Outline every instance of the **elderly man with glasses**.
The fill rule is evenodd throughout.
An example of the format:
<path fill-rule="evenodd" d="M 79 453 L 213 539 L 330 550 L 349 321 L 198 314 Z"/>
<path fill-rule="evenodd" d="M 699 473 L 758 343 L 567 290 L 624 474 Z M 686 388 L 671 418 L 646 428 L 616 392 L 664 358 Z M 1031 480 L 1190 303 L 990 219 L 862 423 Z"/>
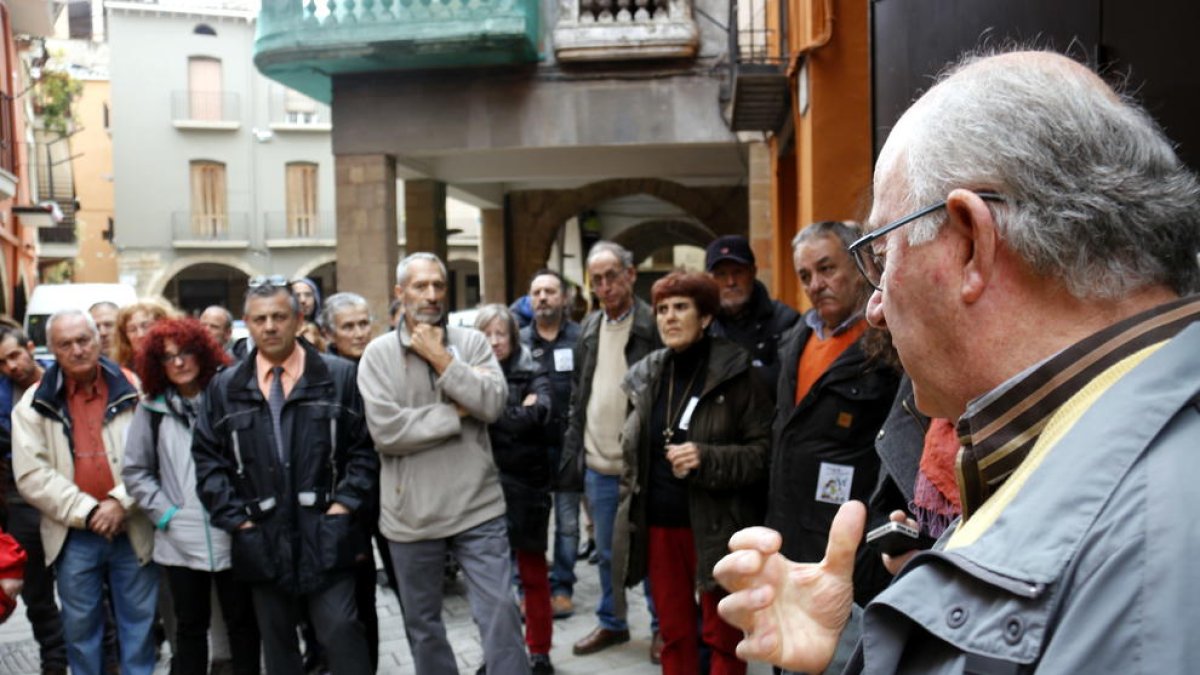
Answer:
<path fill-rule="evenodd" d="M 1195 516 L 1200 510 L 1200 298 L 1200 185 L 1148 114 L 1079 63 L 1049 52 L 1019 52 L 964 60 L 903 115 L 879 156 L 870 235 L 850 247 L 874 288 L 866 313 L 871 323 L 889 329 L 924 414 L 956 420 L 961 446 L 957 461 L 962 517 L 928 550 L 911 558 L 894 583 L 866 606 L 862 618 L 863 641 L 846 672 L 894 673 L 1183 673 L 1200 661 L 1200 587 Z M 851 614 L 851 567 L 862 530 L 863 505 L 853 502 L 841 507 L 823 563 L 805 566 L 780 556 L 778 534 L 759 528 L 736 533 L 716 575 L 731 590 L 721 614 L 748 632 L 739 653 L 812 673 L 823 670 Z"/>

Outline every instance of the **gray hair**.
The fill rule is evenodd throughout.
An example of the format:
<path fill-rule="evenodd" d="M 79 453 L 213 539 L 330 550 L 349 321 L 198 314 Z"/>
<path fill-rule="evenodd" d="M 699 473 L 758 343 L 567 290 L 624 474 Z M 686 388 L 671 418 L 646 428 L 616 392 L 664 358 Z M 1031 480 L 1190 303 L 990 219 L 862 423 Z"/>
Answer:
<path fill-rule="evenodd" d="M 234 317 L 231 311 L 222 305 L 211 305 L 206 307 L 202 314 L 214 310 L 221 312 L 226 321 L 226 327 L 227 329 L 232 327 L 234 321 Z"/>
<path fill-rule="evenodd" d="M 416 260 L 422 260 L 434 262 L 439 266 L 443 279 L 448 280 L 449 278 L 446 266 L 442 260 L 434 254 L 426 252 L 415 252 L 407 256 L 398 263 L 396 270 L 396 284 L 401 286 L 405 285 L 409 266 Z"/>
<path fill-rule="evenodd" d="M 369 304 L 363 296 L 352 292 L 340 292 L 327 297 L 318 318 L 318 324 L 321 329 L 327 332 L 332 332 L 335 327 L 337 314 L 343 310 L 352 308 L 361 307 L 366 308 L 371 319 Z"/>
<path fill-rule="evenodd" d="M 84 318 L 88 328 L 95 339 L 99 340 L 99 333 L 95 321 L 88 311 L 86 312 L 80 309 L 63 309 L 52 313 L 45 324 L 47 340 L 50 343 L 55 324 L 61 319 L 76 316 Z"/>
<path fill-rule="evenodd" d="M 519 327 L 514 315 L 505 305 L 498 303 L 484 305 L 479 308 L 475 320 L 475 329 L 482 331 L 495 320 L 499 319 L 506 322 L 509 328 L 510 344 L 510 357 L 520 351 L 519 340 Z"/>
<path fill-rule="evenodd" d="M 634 267 L 634 262 L 632 253 L 624 247 L 614 242 L 606 240 L 602 240 L 595 243 L 590 250 L 586 259 L 585 267 L 589 267 L 600 254 L 607 253 L 613 255 L 624 269 L 628 269 Z"/>
<path fill-rule="evenodd" d="M 298 299 L 292 290 L 290 283 L 285 285 L 275 285 L 269 283 L 248 288 L 243 304 L 243 316 L 248 315 L 248 307 L 251 300 L 255 298 L 271 298 L 279 294 L 286 294 L 289 305 L 295 315 L 300 316 L 301 313 Z"/>
<path fill-rule="evenodd" d="M 1076 298 L 1120 298 L 1139 288 L 1162 284 L 1183 295 L 1200 288 L 1200 270 L 1195 257 L 1200 248 L 1200 186 L 1159 127 L 1142 107 L 1075 69 L 1070 62 L 1039 55 L 1017 62 L 990 63 L 982 56 L 974 54 L 950 69 L 925 98 L 926 108 L 910 126 L 902 160 L 909 189 L 910 209 L 938 202 L 954 189 L 995 190 L 1008 200 L 991 208 L 1003 240 L 1039 275 L 1059 279 Z M 908 234 L 910 245 L 933 239 L 939 226 L 930 219 L 913 225 Z"/>
<path fill-rule="evenodd" d="M 791 245 L 793 252 L 802 244 L 823 237 L 834 237 L 842 243 L 843 247 L 848 248 L 863 233 L 853 224 L 848 222 L 834 221 L 818 221 L 801 230 L 792 238 Z"/>

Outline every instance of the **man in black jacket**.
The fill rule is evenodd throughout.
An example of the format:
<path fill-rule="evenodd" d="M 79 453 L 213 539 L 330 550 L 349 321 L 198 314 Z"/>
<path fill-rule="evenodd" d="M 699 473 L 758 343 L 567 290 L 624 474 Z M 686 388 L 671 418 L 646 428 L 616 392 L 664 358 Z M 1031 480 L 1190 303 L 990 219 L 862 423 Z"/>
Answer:
<path fill-rule="evenodd" d="M 874 447 L 875 437 L 890 408 L 898 383 L 898 374 L 878 358 L 869 358 L 862 345 L 867 328 L 863 314 L 868 290 L 845 247 L 856 238 L 858 230 L 838 221 L 816 222 L 798 234 L 792 243 L 795 269 L 813 308 L 782 338 L 769 480 L 767 525 L 782 532 L 785 556 L 795 561 L 819 561 L 824 554 L 829 528 L 840 505 L 851 499 L 866 500 L 875 486 L 879 463 Z"/>
<path fill-rule="evenodd" d="M 215 525 L 233 533 L 233 571 L 238 578 L 251 583 L 268 673 L 282 675 L 304 672 L 295 631 L 304 602 L 334 673 L 372 673 L 364 632 L 355 610 L 352 568 L 363 547 L 363 526 L 356 512 L 370 494 L 378 474 L 378 460 L 368 434 L 352 362 L 321 354 L 295 338 L 300 316 L 298 303 L 288 287 L 267 284 L 249 289 L 243 314 L 256 348 L 241 363 L 220 373 L 208 386 L 205 412 L 198 420 L 193 445 L 199 494 Z"/>
<path fill-rule="evenodd" d="M 618 503 L 618 488 L 624 460 L 619 438 L 627 410 L 627 397 L 619 385 L 628 368 L 661 345 L 653 312 L 648 304 L 633 295 L 636 272 L 632 254 L 618 244 L 602 240 L 594 244 L 586 259 L 587 274 L 602 306 L 584 320 L 574 354 L 575 378 L 563 447 L 561 489 L 585 489 L 594 525 L 602 596 L 596 611 L 599 626 L 572 647 L 576 655 L 590 654 L 630 639 L 626 617 L 615 608 L 614 593 L 623 593 L 623 589 L 612 587 L 612 537 Z M 652 661 L 659 641 L 652 640 Z"/>
<path fill-rule="evenodd" d="M 729 339 L 750 353 L 752 368 L 765 390 L 774 396 L 779 372 L 778 359 L 779 341 L 782 334 L 796 324 L 800 317 L 796 311 L 778 300 L 773 300 L 764 285 L 756 279 L 756 259 L 746 238 L 739 235 L 727 235 L 715 239 L 706 249 L 706 271 L 718 283 L 720 291 L 720 309 L 709 329 L 711 335 Z"/>

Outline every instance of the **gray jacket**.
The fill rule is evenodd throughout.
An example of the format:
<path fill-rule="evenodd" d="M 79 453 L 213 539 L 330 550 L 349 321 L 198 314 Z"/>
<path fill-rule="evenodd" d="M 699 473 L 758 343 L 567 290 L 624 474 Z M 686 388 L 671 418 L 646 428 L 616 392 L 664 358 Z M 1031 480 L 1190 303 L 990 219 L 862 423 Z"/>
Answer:
<path fill-rule="evenodd" d="M 1195 639 L 1200 620 L 1200 538 L 1194 521 L 1200 506 L 1200 322 L 1187 328 L 1104 392 L 1052 448 L 996 520 L 977 540 L 960 548 L 919 553 L 865 610 L 862 646 L 846 673 L 1189 673 L 1200 663 L 1200 640 Z"/>
<path fill-rule="evenodd" d="M 196 471 L 192 453 L 193 423 L 182 413 L 180 401 L 173 393 L 171 403 L 163 396 L 141 401 L 135 413 L 126 443 L 125 458 L 122 475 L 127 490 L 155 525 L 153 560 L 158 564 L 208 571 L 221 571 L 230 567 L 230 535 L 212 525 L 196 491 Z M 154 442 L 153 419 L 158 415 L 157 447 Z"/>
<path fill-rule="evenodd" d="M 455 359 L 439 378 L 429 364 L 410 350 L 411 340 L 403 321 L 397 330 L 377 337 L 366 347 L 358 369 L 358 384 L 363 399 L 368 427 L 380 457 L 381 531 L 390 541 L 407 542 L 447 538 L 505 514 L 505 504 L 488 434 L 488 425 L 501 417 L 508 393 L 505 377 L 484 335 L 474 329 L 446 327 L 446 342 Z M 468 413 L 460 417 L 456 404 Z"/>

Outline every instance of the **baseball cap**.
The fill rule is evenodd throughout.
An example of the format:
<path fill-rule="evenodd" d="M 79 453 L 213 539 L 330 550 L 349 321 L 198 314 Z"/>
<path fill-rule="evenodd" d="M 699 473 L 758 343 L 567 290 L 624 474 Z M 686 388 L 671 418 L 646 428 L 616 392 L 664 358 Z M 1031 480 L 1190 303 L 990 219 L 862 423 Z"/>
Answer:
<path fill-rule="evenodd" d="M 706 270 L 711 272 L 718 262 L 730 260 L 747 265 L 755 266 L 755 257 L 746 238 L 740 235 L 726 235 L 718 238 L 709 244 L 706 250 Z"/>

